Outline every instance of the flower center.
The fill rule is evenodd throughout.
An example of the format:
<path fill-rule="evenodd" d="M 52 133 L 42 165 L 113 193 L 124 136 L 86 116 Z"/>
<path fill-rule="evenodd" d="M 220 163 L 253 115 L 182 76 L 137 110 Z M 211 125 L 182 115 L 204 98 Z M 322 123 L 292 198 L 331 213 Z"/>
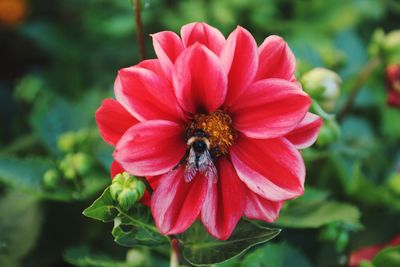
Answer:
<path fill-rule="evenodd" d="M 207 138 L 210 143 L 210 154 L 214 159 L 229 153 L 229 148 L 233 143 L 236 137 L 236 133 L 232 126 L 232 121 L 231 117 L 227 114 L 220 110 L 218 110 L 209 114 L 196 114 L 188 125 L 185 131 L 185 138 L 187 142 L 190 138 L 194 136 L 196 131 L 200 130 L 205 133 Z"/>

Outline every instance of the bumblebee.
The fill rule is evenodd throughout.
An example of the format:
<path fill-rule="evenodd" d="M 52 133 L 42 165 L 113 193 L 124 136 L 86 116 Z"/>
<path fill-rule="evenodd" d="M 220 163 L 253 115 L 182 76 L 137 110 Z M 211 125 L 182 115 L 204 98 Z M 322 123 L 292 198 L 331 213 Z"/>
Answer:
<path fill-rule="evenodd" d="M 186 163 L 184 174 L 184 180 L 187 182 L 191 182 L 198 172 L 204 175 L 206 178 L 215 183 L 217 182 L 217 176 L 218 178 L 217 170 L 214 164 L 212 157 L 210 153 L 210 141 L 208 140 L 208 136 L 203 130 L 199 129 L 195 129 L 192 134 L 192 136 L 188 138 L 187 143 L 188 148 L 187 149 L 184 159 L 183 159 Z"/>

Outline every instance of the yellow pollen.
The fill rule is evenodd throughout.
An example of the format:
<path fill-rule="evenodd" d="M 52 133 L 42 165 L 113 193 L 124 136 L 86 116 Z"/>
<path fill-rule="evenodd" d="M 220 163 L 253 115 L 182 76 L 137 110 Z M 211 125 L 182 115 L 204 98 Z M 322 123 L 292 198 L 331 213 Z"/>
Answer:
<path fill-rule="evenodd" d="M 218 110 L 209 114 L 198 114 L 194 115 L 185 132 L 186 139 L 192 137 L 195 130 L 202 130 L 209 136 L 207 137 L 210 142 L 210 151 L 213 157 L 217 157 L 228 154 L 230 146 L 232 145 L 236 137 L 236 133 L 232 126 L 232 120 L 229 115 L 220 110 Z"/>

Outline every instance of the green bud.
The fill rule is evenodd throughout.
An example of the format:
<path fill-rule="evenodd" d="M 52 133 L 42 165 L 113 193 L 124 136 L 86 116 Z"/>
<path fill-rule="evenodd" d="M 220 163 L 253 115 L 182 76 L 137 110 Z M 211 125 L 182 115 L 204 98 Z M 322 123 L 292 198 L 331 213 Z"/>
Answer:
<path fill-rule="evenodd" d="M 135 202 L 141 199 L 143 195 L 145 190 L 145 186 L 143 181 L 139 180 L 135 177 L 128 174 L 128 173 L 124 172 L 124 173 L 116 175 L 113 180 L 110 186 L 110 192 L 113 199 L 118 202 L 122 209 L 127 210 L 133 206 Z"/>
<path fill-rule="evenodd" d="M 110 192 L 112 197 L 116 202 L 118 197 L 118 196 L 122 191 L 123 189 L 123 185 L 119 183 L 115 182 L 113 182 L 110 186 Z"/>
<path fill-rule="evenodd" d="M 75 144 L 75 134 L 72 132 L 66 132 L 58 137 L 57 144 L 58 147 L 60 151 L 65 152 L 71 152 L 74 150 Z"/>
<path fill-rule="evenodd" d="M 73 180 L 75 179 L 77 175 L 74 167 L 73 158 L 73 154 L 67 154 L 60 162 L 59 167 L 60 169 L 63 173 L 65 178 L 69 180 Z"/>
<path fill-rule="evenodd" d="M 342 81 L 338 75 L 334 72 L 330 70 L 323 68 L 315 68 L 310 71 L 306 73 L 302 76 L 301 81 L 304 89 L 311 97 L 316 99 L 324 110 L 328 112 L 333 111 L 340 93 L 340 86 Z"/>
<path fill-rule="evenodd" d="M 331 119 L 332 120 L 325 120 L 321 128 L 320 133 L 317 140 L 317 144 L 321 146 L 325 146 L 330 144 L 334 142 L 340 137 L 341 133 L 340 127 L 339 126 L 335 120 Z"/>
<path fill-rule="evenodd" d="M 394 30 L 396 31 L 389 32 L 386 36 L 384 43 L 384 50 L 387 62 L 390 64 L 391 63 L 398 63 L 400 60 L 400 30 Z"/>
<path fill-rule="evenodd" d="M 90 170 L 92 166 L 92 162 L 93 164 L 91 157 L 85 153 L 80 152 L 73 155 L 73 166 L 78 174 L 84 176 L 82 175 L 86 175 Z"/>
<path fill-rule="evenodd" d="M 55 169 L 50 169 L 46 171 L 43 177 L 43 182 L 46 187 L 51 188 L 55 188 L 60 180 L 60 177 L 58 171 Z"/>
<path fill-rule="evenodd" d="M 133 264 L 135 266 L 144 266 L 148 265 L 146 264 L 148 257 L 145 256 L 144 253 L 137 249 L 129 249 L 126 256 L 126 261 L 129 263 Z"/>
<path fill-rule="evenodd" d="M 128 210 L 135 204 L 139 197 L 138 192 L 135 190 L 123 189 L 122 192 L 119 193 L 118 198 L 118 203 L 120 207 L 124 210 Z"/>

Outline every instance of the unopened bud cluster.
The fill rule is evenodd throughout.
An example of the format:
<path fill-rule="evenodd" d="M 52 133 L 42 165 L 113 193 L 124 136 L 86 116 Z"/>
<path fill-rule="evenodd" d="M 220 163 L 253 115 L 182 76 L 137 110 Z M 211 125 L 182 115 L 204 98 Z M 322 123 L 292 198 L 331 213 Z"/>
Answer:
<path fill-rule="evenodd" d="M 129 210 L 137 201 L 141 199 L 145 191 L 145 186 L 143 181 L 139 180 L 135 177 L 128 174 L 128 173 L 124 172 L 115 176 L 110 187 L 110 192 L 113 199 L 118 202 L 118 205 L 124 210 Z"/>

